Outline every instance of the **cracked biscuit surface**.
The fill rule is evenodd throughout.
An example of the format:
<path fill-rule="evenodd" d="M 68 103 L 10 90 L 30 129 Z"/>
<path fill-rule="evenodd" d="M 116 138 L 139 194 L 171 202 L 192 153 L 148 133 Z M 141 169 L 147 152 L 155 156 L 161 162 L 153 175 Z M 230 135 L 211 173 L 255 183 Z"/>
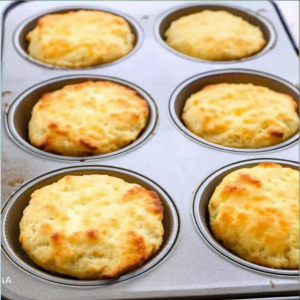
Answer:
<path fill-rule="evenodd" d="M 262 148 L 278 144 L 288 139 L 297 133 L 299 129 L 298 105 L 291 96 L 273 91 L 265 87 L 248 84 L 233 84 L 221 83 L 223 84 L 210 85 L 205 87 L 200 91 L 190 96 L 186 102 L 183 111 L 182 118 L 187 128 L 193 133 L 212 143 L 235 148 Z"/>
<path fill-rule="evenodd" d="M 133 49 L 135 38 L 127 21 L 121 17 L 104 11 L 80 10 L 81 11 L 56 14 L 49 14 L 39 18 L 37 25 L 32 31 L 27 34 L 26 38 L 29 42 L 28 51 L 30 56 L 42 62 L 49 64 L 63 67 L 74 68 L 86 67 L 110 62 L 120 58 L 128 54 Z"/>
<path fill-rule="evenodd" d="M 37 190 L 32 194 L 29 205 L 25 208 L 20 225 L 20 235 L 19 239 L 23 248 L 35 263 L 46 270 L 83 279 L 94 279 L 115 278 L 141 265 L 159 249 L 163 240 L 164 229 L 162 224 L 163 210 L 160 200 L 155 192 L 147 190 L 139 185 L 128 183 L 121 179 L 105 175 L 84 175 L 82 176 L 66 176 L 57 182 Z"/>
<path fill-rule="evenodd" d="M 29 125 L 29 138 L 32 145 L 44 151 L 56 154 L 76 157 L 94 155 L 98 155 L 116 151 L 128 145 L 137 139 L 139 135 L 146 125 L 148 120 L 149 110 L 147 102 L 138 96 L 136 91 L 115 83 L 105 81 L 93 82 L 89 81 L 80 84 L 68 85 L 59 90 L 49 93 L 44 94 L 34 107 Z"/>
<path fill-rule="evenodd" d="M 177 20 L 172 22 L 168 30 L 165 32 L 166 42 L 170 47 L 186 55 L 201 59 L 215 61 L 237 60 L 251 56 L 259 52 L 265 47 L 266 43 L 262 32 L 260 28 L 251 24 L 239 17 L 231 14 L 225 11 L 214 11 L 206 10 L 201 12 L 192 14 L 182 17 Z"/>
<path fill-rule="evenodd" d="M 275 163 L 267 162 L 252 168 L 245 168 L 237 170 L 224 177 L 222 181 L 217 187 L 209 202 L 210 226 L 215 237 L 229 250 L 241 258 L 256 264 L 267 267 L 281 269 L 299 269 L 299 171 L 287 167 L 283 167 Z"/>

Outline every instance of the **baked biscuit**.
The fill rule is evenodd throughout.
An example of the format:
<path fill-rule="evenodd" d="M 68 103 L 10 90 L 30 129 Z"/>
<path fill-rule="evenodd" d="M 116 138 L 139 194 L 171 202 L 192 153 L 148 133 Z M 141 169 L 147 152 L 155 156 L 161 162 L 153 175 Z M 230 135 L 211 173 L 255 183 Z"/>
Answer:
<path fill-rule="evenodd" d="M 162 223 L 163 215 L 163 209 L 160 200 L 155 192 L 147 190 L 139 185 L 128 183 L 121 179 L 105 175 L 85 175 L 83 176 L 66 176 L 57 182 L 37 190 L 32 194 L 29 205 L 25 208 L 20 225 L 20 241 L 23 248 L 34 262 L 46 270 L 83 279 L 115 278 L 139 266 L 149 258 L 155 254 L 162 244 L 164 231 Z"/>
<path fill-rule="evenodd" d="M 240 169 L 231 173 L 225 177 L 216 189 L 209 202 L 210 226 L 215 237 L 228 249 L 244 260 L 266 267 L 281 269 L 299 269 L 299 171 L 268 162 L 269 163 L 260 163 L 257 167 Z"/>
<path fill-rule="evenodd" d="M 190 97 L 186 102 L 183 111 L 182 118 L 187 128 L 196 135 L 212 143 L 235 148 L 261 148 L 270 146 L 281 143 L 296 134 L 299 129 L 299 117 L 297 113 L 298 105 L 289 95 L 279 93 L 265 87 L 257 86 L 250 84 L 225 84 L 219 84 L 206 86 L 200 91 Z"/>
<path fill-rule="evenodd" d="M 37 26 L 32 31 L 27 34 L 26 38 L 29 42 L 28 51 L 29 55 L 38 60 L 45 63 L 62 67 L 75 68 L 86 67 L 110 62 L 118 59 L 126 55 L 133 49 L 135 38 L 128 23 L 124 18 L 103 11 L 81 10 L 80 11 L 57 14 L 50 14 L 39 18 Z"/>
<path fill-rule="evenodd" d="M 239 17 L 233 15 L 225 11 L 216 11 L 204 10 L 204 11 L 182 17 L 177 20 L 172 22 L 170 28 L 165 32 L 166 42 L 169 46 L 180 52 L 189 56 L 206 60 L 216 61 L 237 60 L 251 56 L 261 51 L 266 46 L 266 41 L 260 28 L 251 24 Z"/>
<path fill-rule="evenodd" d="M 137 139 L 137 138 L 146 125 L 148 120 L 149 110 L 147 102 L 139 97 L 136 91 L 115 83 L 102 81 L 94 82 L 89 81 L 80 84 L 68 85 L 59 90 L 49 93 L 44 94 L 34 107 L 29 125 L 29 138 L 33 146 L 48 152 L 69 156 L 83 156 L 104 154 L 121 149 Z"/>

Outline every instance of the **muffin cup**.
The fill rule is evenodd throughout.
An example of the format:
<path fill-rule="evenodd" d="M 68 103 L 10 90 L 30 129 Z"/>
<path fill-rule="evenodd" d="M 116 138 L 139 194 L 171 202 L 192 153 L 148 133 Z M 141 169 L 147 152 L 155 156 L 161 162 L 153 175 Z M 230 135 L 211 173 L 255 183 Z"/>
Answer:
<path fill-rule="evenodd" d="M 256 154 L 273 151 L 285 148 L 296 143 L 299 139 L 299 133 L 296 134 L 282 143 L 267 147 L 254 149 L 236 148 L 228 147 L 212 143 L 196 135 L 187 129 L 182 121 L 181 117 L 186 100 L 193 94 L 199 91 L 206 86 L 223 83 L 240 84 L 246 84 L 251 83 L 255 85 L 263 86 L 280 93 L 284 93 L 290 95 L 299 105 L 299 90 L 290 83 L 280 78 L 273 75 L 256 71 L 239 69 L 228 69 L 204 73 L 195 76 L 185 81 L 177 87 L 171 96 L 169 103 L 169 114 L 174 124 L 181 132 L 194 141 L 205 146 L 223 151 L 235 153 Z"/>
<path fill-rule="evenodd" d="M 55 9 L 49 10 L 34 16 L 24 21 L 17 29 L 14 34 L 14 45 L 16 49 L 21 56 L 27 60 L 40 66 L 45 67 L 52 69 L 56 69 L 75 70 L 96 68 L 109 66 L 115 63 L 120 62 L 134 54 L 138 50 L 142 44 L 143 40 L 143 32 L 136 20 L 129 16 L 110 9 L 101 9 L 83 5 L 84 6 L 76 6 L 65 8 Z M 135 41 L 133 50 L 123 57 L 108 63 L 100 64 L 92 66 L 80 68 L 71 68 L 53 65 L 42 62 L 32 57 L 28 53 L 28 47 L 29 43 L 26 39 L 26 35 L 36 27 L 39 18 L 47 14 L 66 13 L 72 11 L 78 11 L 81 10 L 94 10 L 106 12 L 110 13 L 114 15 L 119 16 L 125 19 L 128 23 L 135 37 Z"/>
<path fill-rule="evenodd" d="M 139 146 L 154 133 L 158 120 L 158 111 L 155 103 L 149 95 L 145 91 L 131 83 L 120 79 L 105 76 L 87 75 L 74 75 L 72 76 L 66 76 L 57 78 L 43 82 L 30 88 L 16 98 L 10 107 L 7 113 L 6 122 L 7 129 L 11 137 L 23 148 L 35 154 L 49 158 L 61 160 L 78 161 L 92 160 L 111 157 L 126 153 L 134 149 Z M 43 94 L 57 90 L 67 85 L 74 84 L 78 84 L 89 80 L 94 81 L 109 81 L 119 84 L 136 91 L 140 97 L 147 101 L 149 109 L 149 116 L 147 124 L 136 140 L 132 143 L 116 151 L 100 155 L 80 157 L 73 157 L 53 154 L 41 150 L 31 145 L 28 136 L 28 124 L 30 120 L 32 110 L 34 106 Z"/>
<path fill-rule="evenodd" d="M 204 62 L 212 64 L 215 63 L 219 64 L 230 63 L 235 63 L 245 61 L 256 58 L 264 54 L 270 50 L 275 46 L 277 40 L 277 36 L 274 28 L 270 21 L 254 12 L 230 5 L 222 4 L 192 4 L 174 8 L 162 14 L 157 21 L 155 28 L 155 35 L 158 42 L 165 48 L 175 54 L 187 59 L 200 62 Z M 172 22 L 177 20 L 182 17 L 192 14 L 200 12 L 206 10 L 217 11 L 222 10 L 242 18 L 252 24 L 259 27 L 262 30 L 264 38 L 266 41 L 266 45 L 261 51 L 254 55 L 237 60 L 220 61 L 206 60 L 198 58 L 193 57 L 182 53 L 178 51 L 167 45 L 165 36 L 164 35 L 167 30 L 170 26 Z"/>
<path fill-rule="evenodd" d="M 151 180 L 141 175 L 134 172 L 119 168 L 104 166 L 92 166 L 88 166 L 74 167 L 62 169 L 43 175 L 30 181 L 16 192 L 9 200 L 4 207 L 2 213 L 2 245 L 5 252 L 13 262 L 26 271 L 41 278 L 54 282 L 68 285 L 89 286 L 102 285 L 120 282 L 137 276 L 149 270 L 158 264 L 169 252 L 172 248 L 176 240 L 179 229 L 179 219 L 175 205 L 170 197 L 161 187 Z M 32 193 L 37 189 L 55 182 L 67 175 L 88 175 L 90 174 L 103 174 L 118 177 L 130 183 L 135 183 L 140 185 L 149 190 L 155 191 L 159 197 L 164 208 L 164 214 L 163 223 L 164 231 L 163 242 L 160 248 L 153 257 L 148 260 L 140 267 L 115 279 L 91 280 L 81 280 L 63 275 L 59 274 L 52 274 L 41 268 L 34 263 L 22 248 L 19 239 L 20 231 L 19 224 L 23 215 L 23 211 L 28 204 Z"/>
<path fill-rule="evenodd" d="M 226 166 L 220 169 L 212 174 L 204 180 L 197 190 L 194 197 L 192 209 L 192 212 L 195 224 L 197 228 L 208 245 L 226 258 L 233 262 L 254 270 L 276 275 L 295 276 L 299 276 L 299 270 L 275 269 L 261 266 L 247 261 L 240 258 L 225 248 L 214 236 L 210 228 L 208 205 L 216 187 L 220 184 L 224 177 L 236 170 L 243 168 L 249 168 L 254 167 L 263 162 L 273 162 L 299 171 L 299 163 L 285 160 L 273 159 L 257 159 L 255 160 L 249 160 L 236 163 Z"/>
<path fill-rule="evenodd" d="M 247 68 L 273 74 L 285 78 L 294 84 L 299 82 L 298 56 L 290 39 L 281 15 L 272 2 L 266 1 L 247 2 L 203 1 L 186 2 L 154 1 L 117 1 L 95 2 L 26 1 L 16 2 L 6 10 L 2 20 L 3 71 L 2 86 L 3 95 L 2 108 L 4 125 L 14 99 L 29 88 L 59 76 L 75 75 L 80 74 L 113 76 L 130 81 L 145 89 L 154 99 L 159 111 L 159 125 L 154 137 L 146 139 L 141 148 L 126 155 L 112 156 L 95 160 L 89 160 L 84 163 L 58 157 L 47 159 L 47 153 L 38 154 L 17 142 L 8 135 L 6 126 L 2 126 L 2 200 L 6 210 L 18 190 L 20 198 L 22 193 L 19 189 L 44 174 L 73 166 L 92 165 L 111 165 L 115 167 L 132 169 L 153 179 L 170 194 L 177 207 L 180 220 L 180 230 L 177 239 L 169 253 L 154 267 L 142 274 L 125 281 L 115 280 L 116 284 L 98 285 L 88 281 L 86 285 L 78 286 L 79 280 L 73 279 L 75 285 L 55 283 L 50 273 L 29 265 L 36 275 L 20 266 L 7 253 L 7 242 L 2 249 L 2 275 L 5 281 L 8 275 L 12 283 L 2 284 L 2 298 L 7 299 L 31 299 L 37 300 L 53 298 L 58 299 L 146 299 L 198 298 L 207 299 L 259 298 L 265 300 L 269 297 L 299 300 L 299 284 L 296 276 L 280 276 L 255 270 L 241 265 L 220 254 L 208 246 L 194 225 L 191 210 L 194 191 L 206 177 L 228 164 L 243 160 L 271 156 L 266 154 L 233 157 L 231 153 L 212 151 L 210 147 L 203 147 L 191 141 L 174 128 L 167 116 L 169 97 L 177 86 L 190 77 L 205 72 L 226 68 Z M 132 16 L 138 23 L 137 30 L 141 31 L 142 46 L 138 43 L 131 53 L 115 62 L 83 69 L 65 69 L 44 64 L 30 58 L 22 48 L 23 55 L 18 52 L 14 43 L 15 34 L 21 24 L 45 12 L 56 11 L 68 7 L 72 10 L 75 5 L 104 10 L 119 11 L 121 16 Z M 266 16 L 275 27 L 274 37 L 279 36 L 275 47 L 269 51 L 238 61 L 233 66 L 232 61 L 222 63 L 198 60 L 180 54 L 166 45 L 159 35 L 155 39 L 154 28 L 159 25 L 157 21 L 165 11 L 173 11 L 179 6 L 211 5 L 212 3 L 224 6 L 236 5 L 247 12 L 247 7 L 255 11 L 255 15 Z M 299 153 L 298 145 L 294 145 L 282 151 L 277 151 L 272 157 L 297 161 Z M 19 219 L 10 235 L 13 242 L 18 243 Z M 11 219 L 21 218 L 21 208 L 14 211 L 15 215 L 8 213 Z M 6 219 L 5 229 L 14 220 Z M 64 280 L 64 276 L 51 274 L 57 279 Z M 40 276 L 43 271 L 50 280 Z M 27 114 L 25 104 L 23 113 Z M 7 239 L 3 233 L 3 240 Z M 23 123 L 27 126 L 28 120 Z"/>

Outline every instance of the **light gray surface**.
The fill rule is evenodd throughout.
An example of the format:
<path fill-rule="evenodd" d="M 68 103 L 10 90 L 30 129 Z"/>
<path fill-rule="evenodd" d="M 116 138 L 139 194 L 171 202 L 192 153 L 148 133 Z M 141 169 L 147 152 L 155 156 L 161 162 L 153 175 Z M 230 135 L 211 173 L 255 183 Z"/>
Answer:
<path fill-rule="evenodd" d="M 284 0 L 275 0 L 276 4 L 278 5 L 282 12 L 291 31 L 296 42 L 299 48 L 299 1 L 295 0 L 290 1 Z"/>
<path fill-rule="evenodd" d="M 13 99 L 25 90 L 42 81 L 69 74 L 84 74 L 112 76 L 129 81 L 139 86 L 151 95 L 158 107 L 160 120 L 157 132 L 149 141 L 137 149 L 115 158 L 91 161 L 92 164 L 122 167 L 142 174 L 155 181 L 168 192 L 178 207 L 181 223 L 181 229 L 177 243 L 168 257 L 150 271 L 131 280 L 107 286 L 87 288 L 70 287 L 45 281 L 27 273 L 12 264 L 5 254 L 2 254 L 2 277 L 10 276 L 11 284 L 3 285 L 3 292 L 7 289 L 17 294 L 32 299 L 126 299 L 164 297 L 178 297 L 201 296 L 206 300 L 208 295 L 220 296 L 225 295 L 265 295 L 288 291 L 298 292 L 298 278 L 270 275 L 248 269 L 236 264 L 220 255 L 205 243 L 193 222 L 191 211 L 193 195 L 202 181 L 213 172 L 228 164 L 248 159 L 263 158 L 279 158 L 298 161 L 298 145 L 283 150 L 265 154 L 233 154 L 210 149 L 191 141 L 175 128 L 168 116 L 168 103 L 170 96 L 177 86 L 190 77 L 208 71 L 230 68 L 239 68 L 257 70 L 280 76 L 296 85 L 299 81 L 298 59 L 272 5 L 265 1 L 226 2 L 256 11 L 270 19 L 275 26 L 278 36 L 278 41 L 274 49 L 261 57 L 243 62 L 226 64 L 203 63 L 185 59 L 166 50 L 154 39 L 154 25 L 159 15 L 169 8 L 187 3 L 182 1 L 170 2 L 93 2 L 92 6 L 111 8 L 127 13 L 138 21 L 144 31 L 145 39 L 140 49 L 132 56 L 120 62 L 109 66 L 83 70 L 51 70 L 31 63 L 18 54 L 13 46 L 13 33 L 19 24 L 32 15 L 55 7 L 72 6 L 71 2 L 41 1 L 22 4 L 13 9 L 7 16 L 4 39 L 2 92 L 9 91 L 2 99 L 2 116 Z M 2 201 L 6 201 L 20 184 L 46 172 L 69 166 L 79 166 L 83 163 L 61 162 L 39 157 L 24 150 L 8 137 L 2 118 Z M 77 1 L 76 6 L 81 2 Z"/>

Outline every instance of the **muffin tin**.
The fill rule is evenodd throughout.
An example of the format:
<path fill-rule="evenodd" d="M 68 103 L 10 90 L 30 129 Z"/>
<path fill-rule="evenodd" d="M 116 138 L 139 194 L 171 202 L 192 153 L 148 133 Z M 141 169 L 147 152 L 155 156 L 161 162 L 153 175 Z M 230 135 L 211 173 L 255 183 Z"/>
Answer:
<path fill-rule="evenodd" d="M 299 271 L 277 270 L 260 267 L 246 262 L 234 256 L 215 241 L 208 228 L 206 204 L 215 187 L 226 173 L 235 168 L 247 165 L 255 165 L 262 161 L 274 161 L 298 169 L 298 135 L 277 146 L 256 150 L 234 149 L 210 144 L 188 132 L 182 124 L 179 114 L 186 96 L 205 85 L 225 80 L 232 82 L 253 82 L 289 94 L 299 103 L 299 92 L 296 86 L 299 82 L 298 55 L 276 7 L 270 1 L 225 1 L 215 5 L 202 1 L 104 1 L 98 2 L 76 1 L 76 6 L 68 1 L 36 1 L 27 3 L 17 2 L 6 9 L 3 21 L 5 26 L 2 41 L 3 52 L 2 105 L 2 280 L 2 299 L 138 299 L 173 298 L 226 299 L 235 298 L 260 299 L 297 299 Z M 157 192 L 160 196 L 165 208 L 164 225 L 165 229 L 164 244 L 157 254 L 140 268 L 126 274 L 115 280 L 82 281 L 49 273 L 37 267 L 21 248 L 18 241 L 19 229 L 18 224 L 31 193 L 34 189 L 55 181 L 63 174 L 78 174 L 102 173 L 111 174 L 142 185 Z M 98 80 L 111 80 L 135 89 L 148 102 L 150 109 L 150 119 L 146 128 L 137 141 L 121 150 L 107 155 L 75 158 L 48 154 L 29 145 L 27 137 L 27 125 L 32 107 L 42 93 L 56 89 L 67 83 L 81 82 L 85 79 Z M 104 10 L 123 16 L 129 21 L 137 38 L 135 49 L 128 55 L 114 62 L 90 68 L 69 69 L 50 66 L 29 58 L 24 51 L 26 31 L 33 28 L 38 16 L 51 12 L 82 9 Z M 164 44 L 163 33 L 173 19 L 185 14 L 208 9 L 220 9 L 221 7 L 262 27 L 268 43 L 262 52 L 252 57 L 238 61 L 212 62 L 195 59 L 179 54 Z"/>

